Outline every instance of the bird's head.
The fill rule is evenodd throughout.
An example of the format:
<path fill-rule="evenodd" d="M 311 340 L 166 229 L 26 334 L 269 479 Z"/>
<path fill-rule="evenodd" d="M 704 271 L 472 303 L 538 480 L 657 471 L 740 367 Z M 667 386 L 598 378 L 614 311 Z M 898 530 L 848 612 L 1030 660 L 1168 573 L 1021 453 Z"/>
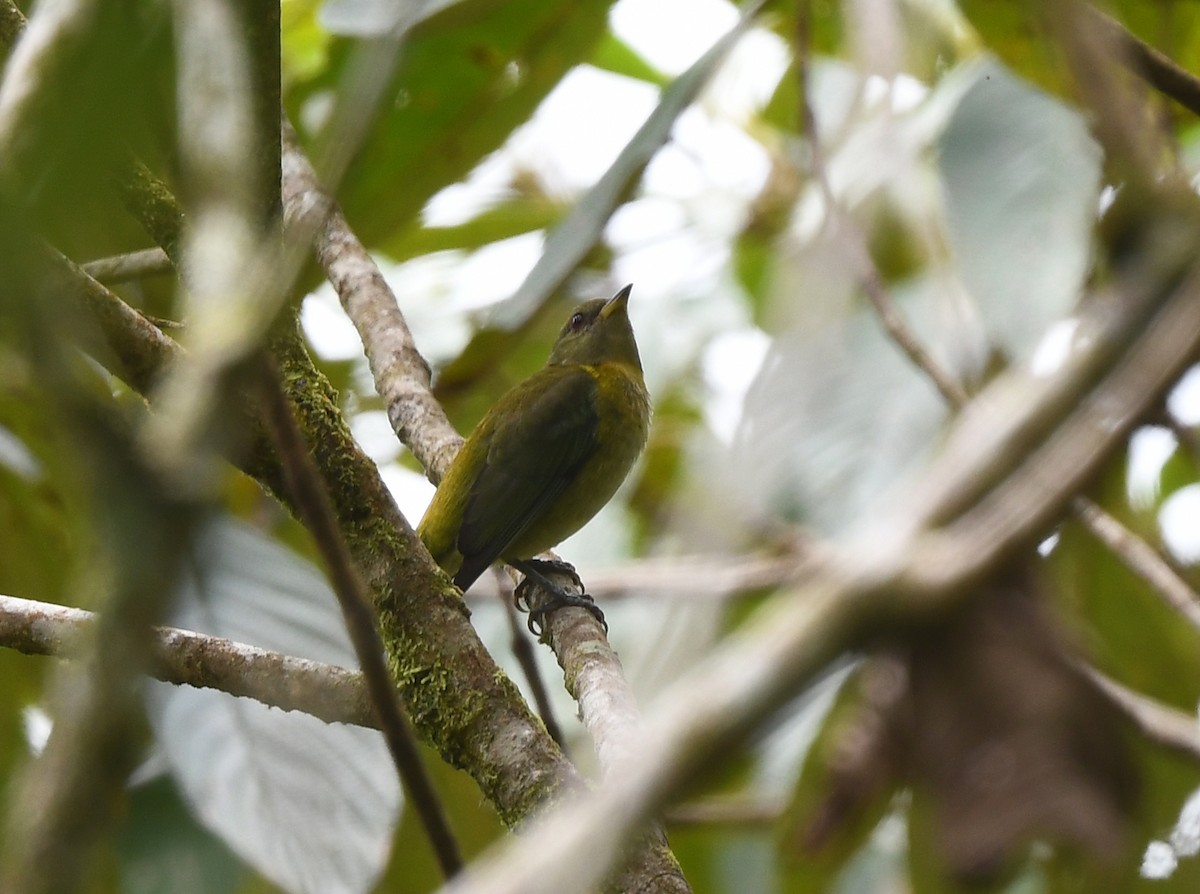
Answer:
<path fill-rule="evenodd" d="M 626 307 L 633 285 L 627 285 L 610 299 L 594 299 L 577 306 L 560 332 L 548 361 L 548 365 L 567 365 L 578 364 L 593 365 L 609 362 L 622 362 L 641 370 L 640 358 Z"/>

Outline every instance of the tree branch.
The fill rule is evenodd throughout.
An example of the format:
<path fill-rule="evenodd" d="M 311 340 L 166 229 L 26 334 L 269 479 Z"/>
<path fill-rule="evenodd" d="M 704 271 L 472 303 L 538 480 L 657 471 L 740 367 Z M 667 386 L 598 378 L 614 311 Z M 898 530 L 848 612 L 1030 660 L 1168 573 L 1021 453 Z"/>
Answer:
<path fill-rule="evenodd" d="M 150 675 L 165 682 L 219 690 L 235 696 L 247 697 L 287 711 L 301 711 L 329 723 L 345 723 L 372 728 L 378 727 L 360 672 L 287 655 L 217 637 L 173 627 L 154 627 Z M 81 658 L 87 637 L 98 622 L 97 615 L 84 610 L 8 596 L 0 594 L 0 645 L 28 654 L 73 659 Z"/>
<path fill-rule="evenodd" d="M 96 280 L 105 284 L 113 284 L 155 275 L 174 274 L 174 267 L 170 259 L 162 248 L 157 247 L 91 261 L 82 265 L 83 271 Z"/>
<path fill-rule="evenodd" d="M 1117 56 L 1123 64 L 1151 86 L 1195 114 L 1200 116 L 1200 79 L 1165 55 L 1133 34 L 1118 21 L 1089 4 L 1082 8 L 1097 28 L 1105 33 L 1109 41 L 1124 50 Z"/>

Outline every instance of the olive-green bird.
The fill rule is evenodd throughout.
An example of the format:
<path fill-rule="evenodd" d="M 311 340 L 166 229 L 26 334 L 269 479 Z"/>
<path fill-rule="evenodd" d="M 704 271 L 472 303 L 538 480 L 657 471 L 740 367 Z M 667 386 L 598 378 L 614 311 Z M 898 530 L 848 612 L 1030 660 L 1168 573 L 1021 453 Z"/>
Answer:
<path fill-rule="evenodd" d="M 579 530 L 608 502 L 628 473 L 647 440 L 651 409 L 627 305 L 632 286 L 627 286 L 609 300 L 597 299 L 580 304 L 563 326 L 545 367 L 503 395 L 476 426 L 451 464 L 419 526 L 418 533 L 438 564 L 452 576 L 456 585 L 465 591 L 490 565 L 502 559 L 553 593 L 551 604 L 530 616 L 529 629 L 548 611 L 566 604 L 582 605 L 603 621 L 603 616 L 588 596 L 575 596 L 548 582 L 541 572 L 545 563 L 529 561 Z"/>

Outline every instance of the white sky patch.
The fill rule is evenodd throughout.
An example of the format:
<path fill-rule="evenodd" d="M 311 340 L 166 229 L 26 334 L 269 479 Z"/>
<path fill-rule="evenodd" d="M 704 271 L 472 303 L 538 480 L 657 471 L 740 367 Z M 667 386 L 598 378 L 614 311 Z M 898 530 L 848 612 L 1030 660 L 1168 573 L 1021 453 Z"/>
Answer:
<path fill-rule="evenodd" d="M 350 425 L 353 437 L 372 460 L 381 465 L 395 460 L 401 450 L 401 445 L 388 420 L 386 412 L 381 410 L 371 410 L 353 414 Z"/>
<path fill-rule="evenodd" d="M 1175 491 L 1163 503 L 1159 511 L 1158 521 L 1163 541 L 1170 554 L 1179 562 L 1190 565 L 1200 562 L 1200 484 L 1192 484 Z"/>
<path fill-rule="evenodd" d="M 451 295 L 456 308 L 475 309 L 489 306 L 512 295 L 520 285 L 541 255 L 545 239 L 542 231 L 524 234 L 489 244 L 463 257 L 451 280 Z"/>
<path fill-rule="evenodd" d="M 1030 361 L 1031 371 L 1035 376 L 1044 377 L 1051 376 L 1059 370 L 1069 354 L 1075 333 L 1078 327 L 1078 320 L 1073 317 L 1056 322 L 1048 329 L 1035 349 Z"/>
<path fill-rule="evenodd" d="M 28 480 L 33 480 L 41 477 L 43 467 L 21 439 L 7 428 L 0 424 L 0 464 L 16 474 Z"/>
<path fill-rule="evenodd" d="M 708 87 L 701 104 L 718 117 L 730 119 L 739 124 L 745 123 L 751 114 L 762 108 L 769 101 L 790 61 L 791 51 L 782 38 L 772 32 L 758 28 L 750 28 L 739 40 L 726 57 L 719 75 Z"/>
<path fill-rule="evenodd" d="M 435 488 L 424 476 L 395 462 L 380 467 L 381 477 L 402 513 L 412 526 L 416 527 L 432 499 Z"/>
<path fill-rule="evenodd" d="M 53 722 L 47 712 L 37 705 L 23 707 L 22 714 L 22 723 L 26 741 L 31 753 L 35 755 L 40 754 L 44 748 L 52 730 Z"/>
<path fill-rule="evenodd" d="M 474 168 L 463 181 L 445 187 L 428 201 L 422 212 L 423 223 L 429 227 L 449 227 L 467 222 L 489 207 L 501 201 L 508 192 L 513 170 L 512 159 L 501 149 L 487 158 Z"/>
<path fill-rule="evenodd" d="M 536 170 L 552 188 L 565 194 L 585 190 L 600 178 L 659 103 L 659 91 L 654 85 L 601 70 L 589 65 L 582 65 L 570 71 L 542 102 L 532 120 L 515 131 L 506 148 L 517 165 Z"/>
<path fill-rule="evenodd" d="M 770 338 L 758 328 L 747 328 L 717 336 L 708 346 L 703 357 L 703 374 L 710 396 L 704 407 L 705 417 L 712 431 L 726 444 L 731 443 L 740 422 L 745 395 L 758 373 L 771 343 Z"/>
<path fill-rule="evenodd" d="M 738 22 L 738 10 L 723 0 L 691 0 L 684 6 L 673 0 L 621 0 L 610 12 L 610 26 L 613 32 L 655 67 L 669 74 L 680 74 Z"/>
<path fill-rule="evenodd" d="M 1173 848 L 1165 841 L 1152 841 L 1147 846 L 1140 869 L 1141 876 L 1148 879 L 1162 879 L 1169 878 L 1177 868 L 1178 860 Z"/>
<path fill-rule="evenodd" d="M 344 312 L 331 285 L 326 281 L 315 291 L 307 296 L 301 305 L 300 318 L 306 337 L 320 358 L 332 361 L 347 360 L 362 356 L 362 344 L 353 325 Z"/>
<path fill-rule="evenodd" d="M 1185 374 L 1169 395 L 1167 404 L 1170 412 L 1179 422 L 1186 426 L 1193 426 L 1200 425 L 1200 366 L 1193 366 Z"/>
<path fill-rule="evenodd" d="M 1040 541 L 1037 547 L 1038 554 L 1045 557 L 1051 554 L 1057 546 L 1060 540 L 1060 533 L 1056 531 Z"/>
<path fill-rule="evenodd" d="M 1151 509 L 1160 497 L 1162 469 L 1176 449 L 1177 444 L 1174 435 L 1167 429 L 1155 426 L 1146 426 L 1136 430 L 1130 439 L 1128 467 L 1126 474 L 1127 495 L 1132 507 L 1139 510 Z"/>

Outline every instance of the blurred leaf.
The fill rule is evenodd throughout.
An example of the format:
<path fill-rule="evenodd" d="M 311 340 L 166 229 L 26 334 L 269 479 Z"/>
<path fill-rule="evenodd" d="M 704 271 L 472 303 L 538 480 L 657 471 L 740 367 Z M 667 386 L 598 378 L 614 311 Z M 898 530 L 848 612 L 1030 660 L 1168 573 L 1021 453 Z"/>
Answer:
<path fill-rule="evenodd" d="M 330 34 L 319 25 L 316 13 L 321 4 L 318 0 L 282 0 L 280 8 L 282 78 L 285 92 L 292 83 L 318 77 L 329 62 Z"/>
<path fill-rule="evenodd" d="M 591 59 L 593 65 L 613 73 L 648 82 L 662 88 L 667 88 L 671 81 L 668 76 L 650 64 L 624 41 L 609 32 L 601 41 Z"/>
<path fill-rule="evenodd" d="M 434 393 L 443 404 L 454 422 L 464 431 L 472 426 L 505 390 L 534 372 L 544 364 L 550 350 L 550 345 L 565 320 L 567 309 L 551 306 L 527 321 L 523 326 L 515 330 L 487 327 L 478 330 L 458 357 L 439 371 L 435 382 Z"/>
<path fill-rule="evenodd" d="M 253 866 L 290 892 L 320 894 L 369 891 L 386 862 L 401 799 L 395 769 L 377 731 L 341 725 L 328 725 L 308 715 L 289 713 L 212 690 L 153 683 L 147 694 L 149 716 L 158 742 L 183 793 L 201 821 Z M 219 520 L 209 527 L 194 553 L 194 581 L 183 593 L 171 623 L 290 654 L 349 667 L 357 666 L 333 594 L 314 568 L 240 523 Z"/>
<path fill-rule="evenodd" d="M 939 143 L 939 166 L 945 188 L 949 240 L 961 278 L 982 312 L 992 338 L 1014 358 L 1027 358 L 1050 322 L 1067 313 L 1076 301 L 1088 270 L 1092 227 L 1097 214 L 1101 155 L 1081 115 L 1022 83 L 994 62 L 986 61 L 974 68 L 974 81 L 954 111 Z"/>
<path fill-rule="evenodd" d="M 455 226 L 433 227 L 414 227 L 398 232 L 379 246 L 392 260 L 399 262 L 421 255 L 439 251 L 459 250 L 470 251 L 509 238 L 526 233 L 550 228 L 563 217 L 565 210 L 561 204 L 547 200 L 521 196 L 495 205 L 483 211 L 467 222 Z"/>
<path fill-rule="evenodd" d="M 1045 6 L 1036 0 L 959 0 L 958 5 L 977 33 L 982 46 L 1003 60 L 1004 64 L 1027 80 L 1056 95 L 1070 95 L 1069 75 L 1053 42 L 1049 37 L 1044 20 Z"/>
<path fill-rule="evenodd" d="M 378 37 L 410 28 L 420 20 L 425 19 L 461 0 L 323 0 L 320 7 L 319 16 L 321 22 L 331 34 L 358 37 Z"/>

